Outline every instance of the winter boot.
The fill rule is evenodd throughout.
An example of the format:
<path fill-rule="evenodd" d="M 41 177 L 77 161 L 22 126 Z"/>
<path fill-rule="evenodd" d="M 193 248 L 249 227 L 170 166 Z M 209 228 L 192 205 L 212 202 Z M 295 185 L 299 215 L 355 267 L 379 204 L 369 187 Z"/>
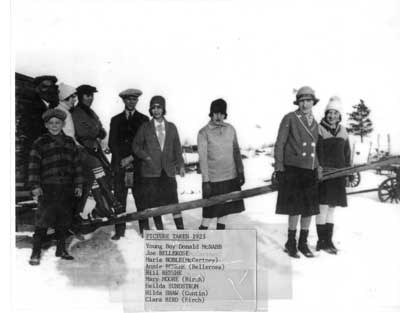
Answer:
<path fill-rule="evenodd" d="M 110 238 L 113 240 L 119 240 L 120 238 L 125 236 L 126 224 L 127 223 L 118 223 L 120 224 L 115 224 L 115 234 Z"/>
<path fill-rule="evenodd" d="M 153 217 L 155 225 L 157 229 L 158 230 L 162 230 L 164 229 L 163 224 L 162 217 L 160 216 L 155 216 Z"/>
<path fill-rule="evenodd" d="M 318 240 L 316 246 L 316 251 L 323 250 L 327 249 L 326 248 L 326 229 L 325 224 L 317 224 L 316 226 L 317 230 Z"/>
<path fill-rule="evenodd" d="M 309 257 L 314 257 L 313 253 L 312 253 L 307 244 L 307 239 L 309 231 L 304 229 L 301 229 L 299 238 L 298 249 L 304 256 Z"/>
<path fill-rule="evenodd" d="M 41 250 L 42 243 L 42 239 L 46 233 L 47 229 L 36 229 L 34 234 L 33 237 L 33 244 L 32 253 L 29 262 L 29 264 L 34 266 L 40 264 Z"/>
<path fill-rule="evenodd" d="M 63 259 L 68 260 L 72 260 L 75 258 L 69 254 L 66 250 L 65 245 L 65 231 L 63 230 L 58 230 L 56 231 L 57 243 L 55 256 L 57 257 L 61 257 Z"/>
<path fill-rule="evenodd" d="M 318 225 L 317 223 L 317 229 L 318 239 L 317 243 L 316 248 L 317 251 L 322 250 L 330 254 L 335 254 L 335 253 L 328 244 L 327 237 L 327 228 L 326 224 L 322 224 Z"/>
<path fill-rule="evenodd" d="M 219 223 L 217 223 L 217 225 L 216 229 L 219 230 L 224 230 L 226 228 L 225 224 Z"/>
<path fill-rule="evenodd" d="M 206 226 L 200 225 L 199 230 L 208 230 L 208 227 Z"/>
<path fill-rule="evenodd" d="M 296 230 L 290 230 L 289 228 L 288 233 L 288 239 L 286 243 L 285 242 L 285 247 L 284 251 L 289 254 L 289 256 L 293 257 L 294 258 L 298 258 L 300 257 L 296 246 Z"/>
<path fill-rule="evenodd" d="M 96 179 L 102 191 L 109 205 L 113 208 L 114 208 L 114 212 L 118 214 L 122 212 L 126 212 L 123 206 L 114 196 L 109 185 L 105 176 Z"/>
<path fill-rule="evenodd" d="M 176 217 L 178 218 L 174 218 L 174 220 L 176 227 L 178 230 L 181 229 L 183 230 L 184 229 L 183 218 L 181 217 Z"/>
<path fill-rule="evenodd" d="M 111 208 L 109 206 L 107 202 L 104 198 L 101 192 L 100 188 L 95 188 L 91 190 L 93 197 L 96 203 L 96 206 L 92 213 L 93 217 L 108 217 L 112 216 L 113 212 Z"/>
<path fill-rule="evenodd" d="M 137 222 L 139 223 L 139 228 L 140 234 L 143 238 L 143 234 L 144 230 L 150 230 L 149 224 L 149 220 L 147 219 L 141 219 Z"/>
<path fill-rule="evenodd" d="M 332 223 L 327 223 L 325 224 L 326 230 L 326 238 L 327 246 L 330 250 L 332 254 L 337 254 L 338 250 L 337 249 L 334 245 L 332 241 L 333 232 L 334 224 Z"/>

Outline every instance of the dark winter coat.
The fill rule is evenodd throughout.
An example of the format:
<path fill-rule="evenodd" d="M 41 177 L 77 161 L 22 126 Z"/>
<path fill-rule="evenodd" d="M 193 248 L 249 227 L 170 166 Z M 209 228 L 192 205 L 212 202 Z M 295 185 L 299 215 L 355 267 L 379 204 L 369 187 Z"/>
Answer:
<path fill-rule="evenodd" d="M 28 182 L 32 189 L 40 187 L 43 191 L 43 195 L 39 201 L 39 205 L 36 214 L 36 226 L 45 228 L 50 227 L 64 228 L 69 226 L 72 220 L 74 202 L 74 189 L 81 186 L 83 182 L 81 167 L 79 161 L 78 151 L 74 141 L 72 138 L 61 133 L 58 137 L 47 134 L 40 137 L 34 142 L 30 155 L 28 174 Z"/>
<path fill-rule="evenodd" d="M 318 131 L 318 125 L 315 119 L 309 127 L 305 116 L 298 110 L 285 115 L 281 122 L 275 146 L 275 169 L 278 171 L 283 171 L 286 166 L 292 166 L 312 170 L 318 167 L 319 163 L 317 153 Z"/>
<path fill-rule="evenodd" d="M 137 111 L 136 110 L 130 120 L 127 119 L 125 110 L 123 112 L 115 116 L 111 119 L 108 145 L 110 149 L 112 154 L 112 158 L 111 163 L 114 168 L 118 168 L 122 159 L 129 156 L 133 154 L 132 149 L 132 143 L 135 136 L 137 132 L 142 124 L 149 121 L 149 118 L 145 115 Z M 139 163 L 139 162 L 134 161 L 135 167 L 136 169 Z"/>
<path fill-rule="evenodd" d="M 75 130 L 75 134 L 77 141 L 87 148 L 99 148 L 98 139 L 105 139 L 106 133 L 98 117 L 94 111 L 87 107 L 79 103 L 72 111 L 72 117 L 74 124 Z"/>
<path fill-rule="evenodd" d="M 26 137 L 26 143 L 29 150 L 35 140 L 40 136 L 48 132 L 45 126 L 42 118 L 42 114 L 48 109 L 48 105 L 37 95 L 36 95 L 32 102 L 24 106 L 19 123 L 19 127 L 22 135 Z"/>
<path fill-rule="evenodd" d="M 341 168 L 350 166 L 350 157 L 351 159 L 350 146 L 348 136 L 346 129 L 340 125 L 333 129 L 329 125 L 325 120 L 322 120 L 319 127 L 320 138 L 322 139 L 322 143 L 323 151 L 322 156 L 320 159 L 321 165 L 322 167 L 337 168 Z"/>
<path fill-rule="evenodd" d="M 132 147 L 134 154 L 143 161 L 141 163 L 140 170 L 142 177 L 160 177 L 163 169 L 169 177 L 175 177 L 178 168 L 184 168 L 184 163 L 181 145 L 177 129 L 174 124 L 165 120 L 165 137 L 164 148 L 162 151 L 157 136 L 154 123 L 154 118 L 152 120 L 143 124 L 139 129 L 134 139 Z M 144 160 L 150 156 L 151 160 Z"/>
<path fill-rule="evenodd" d="M 323 152 L 320 161 L 322 167 L 331 170 L 350 166 L 350 146 L 348 136 L 345 128 L 339 125 L 335 128 L 331 128 L 329 124 L 323 119 L 320 124 L 319 129 Z M 340 206 L 344 207 L 347 206 L 346 186 L 346 181 L 345 177 L 336 178 L 324 181 L 319 184 L 319 203 L 334 206 Z"/>

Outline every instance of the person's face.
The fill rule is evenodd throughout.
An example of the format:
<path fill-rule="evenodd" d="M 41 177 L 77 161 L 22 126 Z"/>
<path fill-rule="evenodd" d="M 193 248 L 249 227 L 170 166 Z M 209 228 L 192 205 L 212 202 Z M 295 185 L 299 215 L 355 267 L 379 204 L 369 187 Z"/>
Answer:
<path fill-rule="evenodd" d="M 45 124 L 45 126 L 52 135 L 58 135 L 61 131 L 65 123 L 65 122 L 56 117 L 51 117 Z"/>
<path fill-rule="evenodd" d="M 314 100 L 310 99 L 300 99 L 298 102 L 299 109 L 304 113 L 310 113 L 312 110 L 314 104 Z"/>
<path fill-rule="evenodd" d="M 90 107 L 92 105 L 94 98 L 93 92 L 92 94 L 82 94 L 82 104 L 84 104 L 86 106 Z"/>
<path fill-rule="evenodd" d="M 328 110 L 326 114 L 326 119 L 329 124 L 334 125 L 340 122 L 340 113 L 338 111 L 334 110 Z"/>
<path fill-rule="evenodd" d="M 138 98 L 133 96 L 131 96 L 123 98 L 123 101 L 125 105 L 125 109 L 129 111 L 133 111 L 135 109 L 136 105 L 138 102 Z"/>
<path fill-rule="evenodd" d="M 155 119 L 159 119 L 163 118 L 163 107 L 159 104 L 154 104 L 152 107 L 151 112 L 152 110 L 152 114 Z"/>
<path fill-rule="evenodd" d="M 212 121 L 217 124 L 218 124 L 222 123 L 225 118 L 225 114 L 221 113 L 217 112 L 219 113 L 213 113 L 212 116 Z"/>
<path fill-rule="evenodd" d="M 69 110 L 74 107 L 77 101 L 77 97 L 76 94 L 74 94 L 72 95 L 63 101 L 67 104 Z"/>
<path fill-rule="evenodd" d="M 53 81 L 49 80 L 43 80 L 36 88 L 37 93 L 38 93 L 41 98 L 47 101 L 52 101 L 57 96 L 58 98 L 58 93 L 57 88 Z"/>

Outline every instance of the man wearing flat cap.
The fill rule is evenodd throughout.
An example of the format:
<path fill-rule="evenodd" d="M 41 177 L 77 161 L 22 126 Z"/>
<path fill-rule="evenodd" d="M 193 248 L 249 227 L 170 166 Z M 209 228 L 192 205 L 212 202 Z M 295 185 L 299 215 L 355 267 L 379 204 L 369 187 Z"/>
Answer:
<path fill-rule="evenodd" d="M 124 103 L 125 108 L 122 112 L 116 115 L 111 119 L 109 139 L 108 145 L 112 154 L 112 158 L 111 163 L 114 175 L 114 189 L 116 198 L 121 204 L 122 212 L 117 212 L 121 213 L 126 211 L 126 201 L 129 187 L 131 188 L 137 206 L 140 206 L 141 197 L 139 191 L 139 160 L 134 158 L 132 152 L 132 142 L 140 126 L 150 119 L 146 116 L 135 109 L 142 91 L 135 89 L 128 89 L 118 93 Z M 125 223 L 115 224 L 115 234 L 111 239 L 117 240 L 124 236 L 126 227 Z M 139 226 L 141 233 L 145 227 L 143 221 L 139 220 Z"/>
<path fill-rule="evenodd" d="M 98 116 L 91 108 L 94 98 L 94 94 L 97 90 L 96 87 L 84 84 L 76 88 L 78 99 L 78 103 L 72 113 L 72 117 L 75 128 L 75 136 L 80 145 L 80 154 L 85 172 L 85 183 L 83 191 L 83 195 L 77 209 L 78 213 L 82 211 L 85 205 L 90 189 L 96 202 L 96 209 L 92 211 L 95 217 L 109 217 L 113 216 L 115 212 L 120 205 L 112 193 L 105 171 L 106 168 L 104 163 L 106 159 L 102 150 L 100 142 L 106 137 L 106 132 L 103 127 Z"/>

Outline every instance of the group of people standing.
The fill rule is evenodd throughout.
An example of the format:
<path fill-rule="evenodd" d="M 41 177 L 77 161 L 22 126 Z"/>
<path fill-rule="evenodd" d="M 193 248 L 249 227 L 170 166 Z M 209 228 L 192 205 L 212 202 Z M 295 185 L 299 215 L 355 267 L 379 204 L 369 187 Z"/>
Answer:
<path fill-rule="evenodd" d="M 40 264 L 41 246 L 48 227 L 55 227 L 57 243 L 56 256 L 66 260 L 74 259 L 65 248 L 66 231 L 71 225 L 74 215 L 83 211 L 89 194 L 93 194 L 96 204 L 90 216 L 113 218 L 126 211 L 128 190 L 131 188 L 138 212 L 149 208 L 178 203 L 176 175 L 185 176 L 185 171 L 179 134 L 176 125 L 166 119 L 166 99 L 159 95 L 152 97 L 149 104 L 149 117 L 135 109 L 142 92 L 138 89 L 131 88 L 118 93 L 124 104 L 123 111 L 111 118 L 108 143 L 112 156 L 111 165 L 102 151 L 101 141 L 108 135 L 98 116 L 91 108 L 97 88 L 86 84 L 76 88 L 62 83 L 56 86 L 57 80 L 54 76 L 42 76 L 35 79 L 37 98 L 35 104 L 29 108 L 23 124 L 29 131 L 29 142 L 32 142 L 29 161 L 28 180 L 32 193 L 39 200 L 30 265 Z M 308 247 L 307 239 L 312 216 L 316 214 L 316 222 L 318 238 L 316 249 L 336 254 L 337 250 L 332 241 L 334 222 L 334 210 L 336 206 L 347 206 L 344 177 L 320 182 L 324 169 L 339 169 L 350 165 L 350 150 L 348 136 L 344 127 L 340 125 L 342 113 L 341 102 L 338 97 L 332 97 L 326 106 L 324 119 L 318 124 L 312 113 L 313 108 L 319 101 L 311 87 L 303 87 L 298 90 L 294 103 L 298 109 L 285 115 L 280 125 L 275 147 L 275 167 L 278 183 L 278 193 L 276 213 L 288 215 L 288 238 L 284 249 L 291 257 L 299 258 L 298 250 L 307 257 L 315 256 Z M 227 102 L 221 98 L 211 102 L 208 124 L 199 131 L 197 140 L 202 182 L 202 193 L 204 198 L 240 190 L 245 181 L 244 169 L 236 132 L 233 126 L 225 122 L 227 115 Z M 228 215 L 245 211 L 243 200 L 203 207 L 202 219 L 199 229 L 208 229 L 213 219 L 217 220 L 215 229 L 225 229 Z M 125 235 L 126 223 L 117 223 L 111 239 L 118 240 Z M 175 212 L 173 218 L 177 229 L 184 229 L 184 222 L 180 212 Z M 164 229 L 162 216 L 154 216 L 154 225 L 159 230 Z M 139 232 L 150 229 L 148 219 L 140 219 Z M 298 221 L 301 227 L 298 242 L 296 237 Z M 59 101 L 53 101 L 56 88 Z M 40 124 L 37 118 L 44 119 Z"/>
<path fill-rule="evenodd" d="M 151 119 L 135 109 L 142 92 L 138 89 L 130 88 L 118 93 L 124 104 L 124 110 L 111 119 L 108 143 L 112 155 L 111 164 L 107 161 L 100 143 L 107 135 L 98 116 L 91 108 L 97 88 L 86 84 L 75 88 L 61 82 L 58 86 L 58 103 L 49 103 L 42 98 L 41 112 L 44 126 L 33 140 L 29 161 L 28 180 L 32 193 L 39 200 L 30 265 L 40 265 L 41 246 L 48 227 L 55 227 L 57 242 L 56 256 L 66 260 L 74 259 L 65 248 L 66 231 L 72 222 L 73 215 L 82 212 L 90 191 L 97 203 L 90 216 L 113 218 L 126 211 L 128 191 L 131 187 L 138 212 L 153 207 L 178 203 L 176 174 L 185 175 L 184 163 L 179 135 L 176 126 L 165 118 L 166 112 L 166 99 L 158 94 L 151 98 L 149 108 Z M 232 126 L 224 121 L 227 116 L 227 103 L 222 99 L 217 99 L 211 103 L 209 123 L 199 131 L 198 146 L 203 183 L 203 197 L 208 197 L 240 189 L 244 182 L 244 172 L 235 130 Z M 244 211 L 243 200 L 226 204 L 219 204 L 203 209 L 203 219 L 199 229 L 207 229 L 212 219 L 217 218 L 217 229 L 224 229 L 227 215 Z M 35 79 L 37 94 L 43 85 L 56 85 L 57 79 L 53 76 L 42 76 Z M 115 227 L 115 233 L 110 239 L 118 240 L 125 235 L 126 223 L 117 223 Z M 177 229 L 184 229 L 184 222 L 180 212 L 175 212 L 173 217 Z M 148 219 L 140 219 L 139 230 L 142 235 L 144 230 L 150 229 Z M 154 219 L 155 227 L 159 230 L 164 229 L 162 217 L 157 215 Z M 26 117 L 31 125 L 42 125 L 31 120 L 40 116 L 36 110 L 35 115 Z"/>
<path fill-rule="evenodd" d="M 350 166 L 350 147 L 347 133 L 344 127 L 340 125 L 342 114 L 342 106 L 340 98 L 336 96 L 330 98 L 325 110 L 325 114 L 319 125 L 312 114 L 313 106 L 320 102 L 312 88 L 306 86 L 298 89 L 294 103 L 298 109 L 285 115 L 280 125 L 275 147 L 275 170 L 277 174 L 278 186 L 278 195 L 276 209 L 276 213 L 288 215 L 288 238 L 285 244 L 285 250 L 291 257 L 300 258 L 298 251 L 307 257 L 315 256 L 310 249 L 307 242 L 312 216 L 316 215 L 316 223 L 318 238 L 316 250 L 323 250 L 331 254 L 336 254 L 337 250 L 333 243 L 332 239 L 334 224 L 334 211 L 336 206 L 347 206 L 347 202 L 345 186 L 346 182 L 344 177 L 321 181 L 323 170 L 333 170 Z M 297 244 L 296 234 L 299 221 L 300 219 L 300 233 Z"/>

